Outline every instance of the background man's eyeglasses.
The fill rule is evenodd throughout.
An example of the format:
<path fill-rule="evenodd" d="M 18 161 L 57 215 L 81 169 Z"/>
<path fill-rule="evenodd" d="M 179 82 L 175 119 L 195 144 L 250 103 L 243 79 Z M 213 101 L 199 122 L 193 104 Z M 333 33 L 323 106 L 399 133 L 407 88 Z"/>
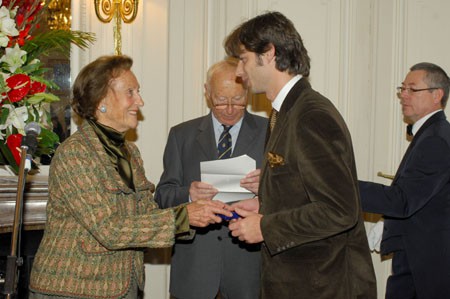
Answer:
<path fill-rule="evenodd" d="M 422 91 L 430 90 L 434 90 L 439 89 L 438 87 L 434 87 L 418 89 L 406 87 L 401 86 L 396 88 L 398 93 L 401 93 L 405 91 L 409 94 L 410 94 Z"/>

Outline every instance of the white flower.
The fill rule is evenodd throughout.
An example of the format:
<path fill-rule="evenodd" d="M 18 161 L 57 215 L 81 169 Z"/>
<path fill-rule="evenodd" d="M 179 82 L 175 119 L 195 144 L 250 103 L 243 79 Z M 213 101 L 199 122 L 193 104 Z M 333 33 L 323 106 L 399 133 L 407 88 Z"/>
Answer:
<path fill-rule="evenodd" d="M 8 45 L 9 39 L 7 35 L 5 33 L 1 32 L 0 33 L 0 47 L 4 48 L 5 47 Z"/>
<path fill-rule="evenodd" d="M 24 64 L 26 60 L 26 56 L 27 52 L 20 49 L 19 45 L 17 43 L 14 48 L 6 48 L 5 50 L 5 54 L 4 56 L 0 58 L 0 62 L 4 62 L 9 65 L 9 69 L 11 73 L 15 72 L 17 68 L 21 67 Z"/>
<path fill-rule="evenodd" d="M 18 130 L 20 134 L 24 134 L 24 131 L 25 123 L 28 119 L 28 111 L 26 106 L 17 107 L 13 107 L 15 106 L 8 104 L 6 104 L 2 107 L 9 109 L 9 114 L 5 122 L 5 124 L 0 124 L 0 130 L 2 131 L 13 126 Z"/>
<path fill-rule="evenodd" d="M 6 7 L 2 6 L 1 8 L 0 6 L 0 32 L 1 32 L 7 35 L 13 36 L 17 36 L 19 33 L 17 29 L 16 30 L 16 25 L 15 20 L 10 17 L 14 18 L 17 7 L 16 8 L 16 9 L 10 12 Z"/>

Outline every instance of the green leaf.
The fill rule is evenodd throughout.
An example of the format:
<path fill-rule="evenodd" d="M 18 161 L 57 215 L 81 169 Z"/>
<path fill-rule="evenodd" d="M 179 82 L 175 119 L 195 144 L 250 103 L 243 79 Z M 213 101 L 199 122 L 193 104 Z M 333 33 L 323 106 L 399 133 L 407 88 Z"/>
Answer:
<path fill-rule="evenodd" d="M 0 152 L 2 156 L 2 160 L 3 159 L 6 161 L 5 164 L 10 165 L 15 173 L 18 174 L 19 168 L 11 152 L 5 143 L 5 142 L 3 139 L 0 143 Z"/>
<path fill-rule="evenodd" d="M 1 124 L 5 124 L 10 112 L 10 110 L 6 108 L 2 108 L 1 111 L 0 118 L 0 122 Z"/>
<path fill-rule="evenodd" d="M 43 64 L 40 62 L 36 62 L 38 63 L 30 63 L 22 66 L 21 68 L 24 73 L 28 74 L 32 74 L 35 72 L 43 73 L 44 72 L 48 71 L 48 69 L 43 69 Z"/>
<path fill-rule="evenodd" d="M 32 39 L 27 41 L 21 48 L 27 52 L 27 63 L 42 55 L 46 56 L 55 51 L 69 57 L 71 43 L 82 49 L 86 49 L 89 45 L 93 43 L 96 39 L 94 34 L 80 31 L 62 30 L 51 30 L 37 35 Z"/>
<path fill-rule="evenodd" d="M 8 164 L 7 160 L 3 157 L 3 153 L 2 155 L 1 151 L 0 149 L 0 165 L 8 165 Z M 1 142 L 3 142 L 2 140 Z"/>
<path fill-rule="evenodd" d="M 31 105 L 31 112 L 29 109 L 29 121 L 32 121 L 40 123 L 39 107 L 34 106 L 36 105 Z"/>
<path fill-rule="evenodd" d="M 46 154 L 53 154 L 56 146 L 59 142 L 59 136 L 55 133 L 52 131 L 45 128 L 41 127 L 41 132 L 38 138 L 38 147 L 35 155 L 38 156 Z"/>
<path fill-rule="evenodd" d="M 9 88 L 7 86 L 5 80 L 3 76 L 0 76 L 0 93 L 2 93 L 7 92 Z"/>
<path fill-rule="evenodd" d="M 30 76 L 30 80 L 38 82 L 43 83 L 49 88 L 59 90 L 60 88 L 57 84 L 51 81 L 45 79 L 45 78 L 38 76 Z"/>
<path fill-rule="evenodd" d="M 26 101 L 28 104 L 35 105 L 40 103 L 41 102 L 49 103 L 56 102 L 60 101 L 59 97 L 53 94 L 47 93 L 37 93 L 32 96 L 26 99 Z"/>
<path fill-rule="evenodd" d="M 42 118 L 46 120 L 46 123 L 51 124 L 52 124 L 51 113 L 50 111 L 44 109 L 43 117 Z"/>
<path fill-rule="evenodd" d="M 44 97 L 40 95 L 34 94 L 36 95 L 34 95 L 30 97 L 25 100 L 28 104 L 33 105 L 39 104 L 40 102 L 44 100 Z"/>

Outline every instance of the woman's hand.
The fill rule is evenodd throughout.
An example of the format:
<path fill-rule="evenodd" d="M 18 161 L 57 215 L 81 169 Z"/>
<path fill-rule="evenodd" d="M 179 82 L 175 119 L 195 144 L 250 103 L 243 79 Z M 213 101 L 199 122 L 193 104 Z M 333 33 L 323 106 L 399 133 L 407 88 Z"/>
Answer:
<path fill-rule="evenodd" d="M 227 205 L 219 201 L 211 200 L 200 199 L 189 203 L 187 206 L 186 205 L 189 219 L 189 224 L 193 226 L 200 227 L 205 227 L 210 224 L 222 222 L 222 218 L 217 214 L 225 215 L 231 217 L 232 213 L 226 209 L 230 209 Z"/>

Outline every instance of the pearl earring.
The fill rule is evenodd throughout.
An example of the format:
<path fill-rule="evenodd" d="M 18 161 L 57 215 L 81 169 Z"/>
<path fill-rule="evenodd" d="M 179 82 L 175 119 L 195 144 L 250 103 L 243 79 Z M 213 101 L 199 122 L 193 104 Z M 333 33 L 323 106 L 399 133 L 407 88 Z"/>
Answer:
<path fill-rule="evenodd" d="M 106 106 L 102 105 L 99 110 L 101 111 L 99 112 L 106 113 L 107 109 Z"/>

